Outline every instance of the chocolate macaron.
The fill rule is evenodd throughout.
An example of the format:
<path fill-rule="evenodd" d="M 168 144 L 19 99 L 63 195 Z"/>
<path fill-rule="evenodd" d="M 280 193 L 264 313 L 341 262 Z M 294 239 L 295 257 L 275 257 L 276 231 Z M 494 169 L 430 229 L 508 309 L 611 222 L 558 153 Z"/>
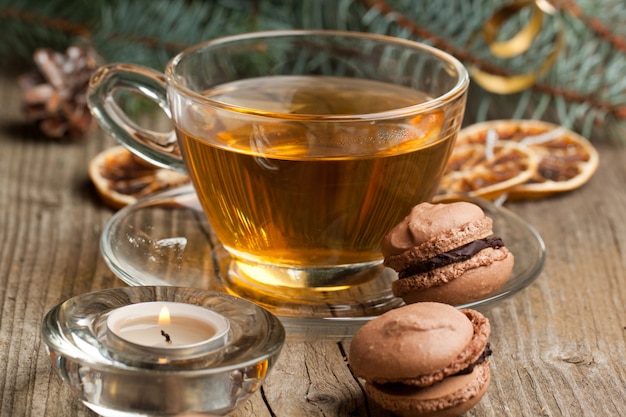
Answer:
<path fill-rule="evenodd" d="M 404 306 L 386 313 L 369 322 L 359 329 L 352 340 L 349 352 L 349 362 L 354 375 L 365 380 L 364 389 L 368 397 L 384 408 L 401 416 L 430 417 L 448 417 L 460 415 L 478 403 L 487 390 L 490 382 L 490 370 L 488 357 L 491 353 L 488 342 L 490 331 L 489 321 L 476 310 L 458 310 L 448 304 L 424 302 Z"/>
<path fill-rule="evenodd" d="M 433 301 L 456 305 L 460 305 L 485 298 L 497 291 L 509 278 L 514 266 L 514 255 L 506 248 L 501 238 L 494 236 L 492 228 L 493 222 L 478 205 L 468 202 L 437 204 L 423 203 L 415 206 L 407 217 L 385 236 L 382 245 L 384 264 L 398 272 L 399 279 L 392 283 L 393 294 L 402 298 L 407 303 L 426 301 Z"/>

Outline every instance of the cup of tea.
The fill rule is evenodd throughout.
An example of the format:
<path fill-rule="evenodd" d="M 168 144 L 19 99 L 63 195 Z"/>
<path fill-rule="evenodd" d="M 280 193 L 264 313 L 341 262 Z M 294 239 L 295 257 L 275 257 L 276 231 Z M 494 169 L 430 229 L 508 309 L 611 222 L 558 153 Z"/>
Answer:
<path fill-rule="evenodd" d="M 381 267 L 380 243 L 384 235 L 410 212 L 411 207 L 434 196 L 462 122 L 469 79 L 463 64 L 449 54 L 426 45 L 404 39 L 356 32 L 303 30 L 250 33 L 213 40 L 182 51 L 167 64 L 164 73 L 126 63 L 102 66 L 92 77 L 88 94 L 90 109 L 102 127 L 133 152 L 158 165 L 186 172 L 215 234 L 233 259 L 228 281 L 249 284 L 265 290 L 281 292 L 291 288 L 325 292 L 348 287 L 365 276 L 362 272 Z M 129 90 L 155 100 L 172 121 L 173 132 L 153 132 L 132 122 L 121 109 L 115 97 L 118 90 Z"/>

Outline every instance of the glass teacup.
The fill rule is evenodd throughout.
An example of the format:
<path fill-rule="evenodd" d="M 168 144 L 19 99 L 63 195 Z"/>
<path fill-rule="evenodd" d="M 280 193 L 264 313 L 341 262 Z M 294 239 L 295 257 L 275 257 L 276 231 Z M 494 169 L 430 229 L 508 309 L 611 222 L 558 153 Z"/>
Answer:
<path fill-rule="evenodd" d="M 322 292 L 341 290 L 375 278 L 382 267 L 381 239 L 416 204 L 429 200 L 434 195 L 462 122 L 468 83 L 467 71 L 459 61 L 440 50 L 408 40 L 364 33 L 328 31 L 276 31 L 251 33 L 214 40 L 187 49 L 172 59 L 162 73 L 134 65 L 114 64 L 101 67 L 93 77 L 88 95 L 90 106 L 101 126 L 134 152 L 157 165 L 188 172 L 206 216 L 233 261 L 225 284 L 236 292 L 257 292 L 289 297 L 293 294 L 310 294 L 313 300 Z M 123 113 L 114 98 L 118 89 L 127 89 L 154 99 L 172 120 L 174 132 L 157 133 L 136 125 Z"/>

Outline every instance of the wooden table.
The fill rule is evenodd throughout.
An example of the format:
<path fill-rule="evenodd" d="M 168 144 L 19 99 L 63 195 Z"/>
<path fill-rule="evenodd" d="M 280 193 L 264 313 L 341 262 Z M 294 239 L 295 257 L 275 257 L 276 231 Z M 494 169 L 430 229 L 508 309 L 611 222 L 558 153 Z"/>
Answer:
<path fill-rule="evenodd" d="M 537 228 L 547 245 L 547 260 L 543 272 L 532 286 L 486 312 L 493 325 L 492 385 L 482 401 L 469 416 L 626 416 L 626 148 L 620 144 L 596 140 L 602 158 L 599 171 L 587 186 L 569 194 L 545 200 L 505 204 Z M 103 227 L 114 212 L 100 203 L 87 176 L 87 163 L 96 153 L 114 144 L 112 139 L 97 131 L 84 141 L 60 143 L 45 138 L 25 123 L 21 110 L 21 94 L 13 78 L 0 78 L 0 232 L 0 416 L 5 417 L 69 417 L 93 415 L 62 383 L 49 362 L 39 335 L 42 318 L 52 306 L 70 297 L 95 290 L 125 285 L 105 266 L 98 243 Z M 234 411 L 232 416 L 384 416 L 389 415 L 365 398 L 359 381 L 350 372 L 346 356 L 350 340 L 288 341 L 279 360 L 260 391 Z"/>

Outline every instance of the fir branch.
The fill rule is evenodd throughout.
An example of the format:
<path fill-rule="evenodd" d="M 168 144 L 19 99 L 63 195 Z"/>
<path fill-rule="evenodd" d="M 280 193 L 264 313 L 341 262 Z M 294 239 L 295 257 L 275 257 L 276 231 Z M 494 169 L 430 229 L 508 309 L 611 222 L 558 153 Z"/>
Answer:
<path fill-rule="evenodd" d="M 0 56 L 4 59 L 0 60 L 0 66 L 4 69 L 14 70 L 25 65 L 32 65 L 32 55 L 34 50 L 39 47 L 47 47 L 57 50 L 65 50 L 72 39 L 83 33 L 84 23 L 93 21 L 94 13 L 93 8 L 89 2 L 80 2 L 80 4 L 54 4 L 54 2 L 38 2 L 34 8 L 35 2 L 31 0 L 0 0 L 0 24 L 3 28 L 0 32 Z"/>
<path fill-rule="evenodd" d="M 368 7 L 378 10 L 380 14 L 394 20 L 399 25 L 407 29 L 415 37 L 430 41 L 434 46 L 447 52 L 455 56 L 465 62 L 477 66 L 483 70 L 493 74 L 505 76 L 511 76 L 515 74 L 512 71 L 502 67 L 493 64 L 472 53 L 470 49 L 456 47 L 450 42 L 416 23 L 400 11 L 393 8 L 384 0 L 364 0 Z M 543 93 L 561 97 L 570 102 L 583 103 L 588 103 L 592 107 L 608 111 L 615 114 L 619 118 L 626 118 L 626 105 L 622 106 L 617 106 L 610 102 L 599 100 L 592 94 L 580 94 L 579 92 L 545 83 L 537 82 L 532 88 Z"/>
<path fill-rule="evenodd" d="M 107 61 L 123 61 L 161 68 L 170 57 L 186 47 L 212 38 L 254 30 L 253 20 L 257 17 L 257 1 L 239 0 L 206 2 L 202 0 L 191 0 L 174 2 L 167 0 L 144 1 L 98 0 L 91 2 L 80 2 L 83 6 L 88 3 L 89 7 L 75 7 L 73 14 L 55 7 L 55 1 L 44 3 L 33 0 L 23 0 L 13 3 L 8 0 L 0 0 L 0 20 L 13 25 L 23 33 L 35 29 L 40 33 L 31 33 L 29 37 L 14 36 L 6 43 L 0 34 L 0 56 L 6 56 L 13 50 L 24 56 L 32 55 L 35 48 L 49 46 L 52 33 L 63 39 L 55 49 L 63 49 L 72 43 L 88 41 Z M 32 43 L 24 42 L 29 38 L 33 39 Z"/>
<path fill-rule="evenodd" d="M 599 18 L 587 16 L 583 10 L 572 0 L 558 0 L 553 5 L 558 8 L 564 13 L 570 13 L 582 22 L 589 28 L 606 41 L 610 43 L 617 49 L 626 54 L 626 38 L 615 32 L 615 28 L 611 28 L 604 23 Z M 594 4 L 593 7 L 597 8 L 598 4 Z"/>
<path fill-rule="evenodd" d="M 86 26 L 72 22 L 66 19 L 62 19 L 39 15 L 33 12 L 8 7 L 0 10 L 0 19 L 14 20 L 37 25 L 56 30 L 75 36 L 89 37 L 91 32 Z"/>
<path fill-rule="evenodd" d="M 95 0 L 88 2 L 66 2 L 62 0 L 0 0 L 0 22 L 4 29 L 0 34 L 0 65 L 15 67 L 15 56 L 31 60 L 34 49 L 42 47 L 64 50 L 71 44 L 88 42 L 106 61 L 135 63 L 161 69 L 174 54 L 190 45 L 225 35 L 261 30 L 301 28 L 364 31 L 408 38 L 431 44 L 456 56 L 464 62 L 493 74 L 508 76 L 529 71 L 540 63 L 552 49 L 557 19 L 550 17 L 533 44 L 533 50 L 509 60 L 492 57 L 481 35 L 477 36 L 494 11 L 513 0 L 272 0 L 184 0 Z M 625 23 L 626 15 L 622 0 L 553 0 L 565 29 L 565 44 L 556 63 L 535 85 L 520 93 L 501 97 L 473 86 L 470 92 L 476 107 L 468 109 L 477 119 L 502 117 L 503 109 L 509 109 L 505 117 L 554 118 L 565 125 L 579 124 L 584 134 L 597 126 L 615 125 L 626 130 L 626 80 L 623 76 L 626 59 Z M 522 13 L 502 27 L 499 35 L 503 39 L 519 30 L 529 13 Z"/>
<path fill-rule="evenodd" d="M 506 69 L 493 65 L 480 57 L 473 54 L 468 49 L 456 47 L 453 43 L 441 36 L 420 25 L 399 10 L 395 9 L 384 0 L 362 0 L 372 12 L 375 10 L 389 22 L 395 22 L 413 36 L 427 42 L 437 48 L 447 52 L 461 60 L 467 63 L 476 65 L 484 70 L 497 75 L 509 76 L 513 74 Z"/>
<path fill-rule="evenodd" d="M 521 94 L 506 97 L 510 103 L 519 103 L 511 113 L 519 118 L 531 116 L 538 119 L 552 112 L 560 123 L 571 126 L 578 123 L 584 126 L 584 134 L 589 135 L 594 125 L 609 123 L 619 123 L 626 119 L 626 89 L 618 82 L 624 78 L 610 69 L 619 67 L 623 69 L 626 58 L 622 52 L 615 53 L 615 42 L 611 42 L 608 49 L 602 43 L 607 43 L 607 37 L 591 31 L 574 15 L 561 13 L 558 17 L 564 26 L 567 41 L 554 68 L 545 76 Z M 472 42 L 492 13 L 500 7 L 497 1 L 451 2 L 438 3 L 439 9 L 430 1 L 418 2 L 398 0 L 362 0 L 371 11 L 375 10 L 377 15 L 369 17 L 371 30 L 397 36 L 403 34 L 415 39 L 427 42 L 456 56 L 467 64 L 476 66 L 492 74 L 507 76 L 523 73 L 535 63 L 540 62 L 542 54 L 552 47 L 550 30 L 538 37 L 537 46 L 530 56 L 519 57 L 506 61 L 489 56 L 486 44 Z M 502 100 L 474 89 L 473 94 L 480 96 L 483 101 L 477 112 L 478 117 L 488 117 L 491 106 L 499 109 L 512 107 L 500 105 Z M 462 3 L 471 3 L 472 12 L 456 13 L 474 19 L 465 26 L 457 22 L 450 24 L 452 12 L 445 9 L 445 4 L 454 3 L 457 7 Z M 586 54 L 579 49 L 581 44 L 587 47 Z M 440 13 L 428 15 L 427 11 L 433 9 Z M 597 80 L 593 89 L 590 80 Z M 554 33 L 556 23 L 550 27 Z M 526 103 L 524 108 L 520 108 L 521 103 Z M 464 33 L 458 27 L 465 27 Z M 533 107 L 534 102 L 542 104 Z"/>

